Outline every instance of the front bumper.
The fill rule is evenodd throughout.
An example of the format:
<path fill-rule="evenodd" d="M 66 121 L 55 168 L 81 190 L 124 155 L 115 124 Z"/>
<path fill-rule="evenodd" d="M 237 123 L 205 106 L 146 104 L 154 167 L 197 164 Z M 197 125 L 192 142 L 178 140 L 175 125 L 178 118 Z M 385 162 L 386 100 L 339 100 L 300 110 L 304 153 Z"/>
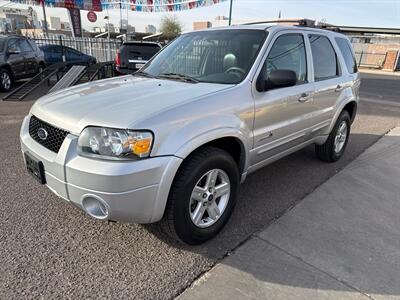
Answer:
<path fill-rule="evenodd" d="M 108 210 L 106 219 L 125 222 L 144 223 L 150 223 L 158 221 L 162 218 L 171 184 L 182 159 L 174 156 L 157 157 L 134 161 L 110 161 L 93 159 L 80 156 L 77 152 L 77 146 L 78 136 L 70 134 L 66 137 L 58 153 L 52 152 L 32 139 L 29 133 L 29 115 L 23 120 L 20 135 L 22 153 L 27 153 L 43 163 L 48 188 L 62 198 L 85 211 L 84 201 L 90 197 L 100 200 Z"/>

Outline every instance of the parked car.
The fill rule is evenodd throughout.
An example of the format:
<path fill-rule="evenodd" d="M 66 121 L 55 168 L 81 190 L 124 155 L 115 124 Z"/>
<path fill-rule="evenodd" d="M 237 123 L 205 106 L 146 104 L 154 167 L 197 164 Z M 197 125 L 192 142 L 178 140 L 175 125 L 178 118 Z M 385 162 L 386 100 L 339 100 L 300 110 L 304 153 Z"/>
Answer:
<path fill-rule="evenodd" d="M 120 48 L 116 53 L 115 62 L 116 71 L 121 74 L 130 74 L 135 72 L 146 64 L 162 47 L 159 43 L 151 42 L 128 42 L 123 43 Z"/>
<path fill-rule="evenodd" d="M 96 58 L 92 56 L 86 54 L 67 46 L 55 45 L 48 44 L 39 46 L 42 51 L 43 51 L 46 64 L 51 64 L 63 62 L 73 62 L 87 64 L 96 64 Z M 63 55 L 66 59 L 64 61 Z"/>
<path fill-rule="evenodd" d="M 227 222 L 235 206 L 239 185 L 251 173 L 306 146 L 314 144 L 317 157 L 326 162 L 335 162 L 342 157 L 349 139 L 351 125 L 356 115 L 360 81 L 350 41 L 342 34 L 313 28 L 255 25 L 242 25 L 232 27 L 211 29 L 183 34 L 166 47 L 138 72 L 132 75 L 99 81 L 74 87 L 47 95 L 36 102 L 23 122 L 20 135 L 22 148 L 28 170 L 40 182 L 47 185 L 56 194 L 95 218 L 138 223 L 156 223 L 160 231 L 189 244 L 199 244 L 215 236 Z"/>
<path fill-rule="evenodd" d="M 45 66 L 43 52 L 41 52 L 33 41 L 18 35 L 0 35 L 0 90 L 4 92 L 10 91 L 15 81 L 21 79 L 32 77 L 40 72 Z"/>

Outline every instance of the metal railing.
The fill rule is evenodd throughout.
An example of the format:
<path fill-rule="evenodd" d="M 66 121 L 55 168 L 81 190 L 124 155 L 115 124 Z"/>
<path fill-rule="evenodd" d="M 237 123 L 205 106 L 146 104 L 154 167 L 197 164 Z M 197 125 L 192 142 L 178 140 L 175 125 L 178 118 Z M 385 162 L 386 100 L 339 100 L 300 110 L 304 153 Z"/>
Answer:
<path fill-rule="evenodd" d="M 105 62 L 114 60 L 115 52 L 121 47 L 122 41 L 118 39 L 110 39 L 110 40 L 102 38 L 91 38 L 85 37 L 77 38 L 62 36 L 30 36 L 31 39 L 35 41 L 38 46 L 51 44 L 54 45 L 58 45 L 72 48 L 84 53 L 92 56 L 96 58 L 98 62 Z"/>
<path fill-rule="evenodd" d="M 383 66 L 386 59 L 386 53 L 373 53 L 361 51 L 362 52 L 355 52 L 356 60 L 359 67 L 363 67 L 376 68 L 381 69 Z"/>

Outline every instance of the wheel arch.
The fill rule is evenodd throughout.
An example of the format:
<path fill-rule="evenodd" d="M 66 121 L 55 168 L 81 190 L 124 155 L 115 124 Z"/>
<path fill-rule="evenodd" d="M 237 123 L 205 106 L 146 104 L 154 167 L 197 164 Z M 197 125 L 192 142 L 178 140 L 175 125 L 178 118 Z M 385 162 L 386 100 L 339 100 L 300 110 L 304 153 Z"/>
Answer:
<path fill-rule="evenodd" d="M 175 155 L 183 159 L 185 159 L 197 150 L 205 146 L 211 146 L 219 148 L 225 151 L 231 155 L 237 164 L 241 175 L 246 171 L 248 164 L 247 160 L 248 158 L 248 148 L 249 142 L 242 133 L 237 131 L 232 128 L 226 128 L 213 131 L 198 137 L 193 140 L 189 141 L 179 148 Z"/>
<path fill-rule="evenodd" d="M 342 102 L 342 104 L 338 107 L 329 127 L 328 135 L 331 132 L 336 122 L 340 115 L 343 111 L 347 111 L 350 115 L 350 119 L 352 124 L 356 116 L 358 103 L 357 102 L 355 98 L 351 98 L 346 101 Z"/>
<path fill-rule="evenodd" d="M 342 110 L 343 112 L 343 110 L 348 112 L 350 116 L 351 123 L 353 123 L 356 116 L 358 103 L 354 100 L 352 100 L 345 105 Z"/>
<path fill-rule="evenodd" d="M 14 78 L 14 76 L 11 68 L 10 65 L 6 64 L 4 64 L 0 66 L 0 69 L 6 69 L 10 74 L 13 80 Z"/>

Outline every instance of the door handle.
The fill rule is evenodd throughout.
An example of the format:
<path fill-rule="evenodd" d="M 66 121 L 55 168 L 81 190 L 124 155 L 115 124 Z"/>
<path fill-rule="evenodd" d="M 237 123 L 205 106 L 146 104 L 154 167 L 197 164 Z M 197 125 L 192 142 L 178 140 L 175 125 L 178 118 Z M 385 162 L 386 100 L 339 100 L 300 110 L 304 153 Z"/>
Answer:
<path fill-rule="evenodd" d="M 335 89 L 335 92 L 340 92 L 345 88 L 341 85 L 337 85 Z"/>
<path fill-rule="evenodd" d="M 310 101 L 311 95 L 310 93 L 302 93 L 300 97 L 298 99 L 299 102 L 302 103 L 307 102 L 309 99 Z"/>

